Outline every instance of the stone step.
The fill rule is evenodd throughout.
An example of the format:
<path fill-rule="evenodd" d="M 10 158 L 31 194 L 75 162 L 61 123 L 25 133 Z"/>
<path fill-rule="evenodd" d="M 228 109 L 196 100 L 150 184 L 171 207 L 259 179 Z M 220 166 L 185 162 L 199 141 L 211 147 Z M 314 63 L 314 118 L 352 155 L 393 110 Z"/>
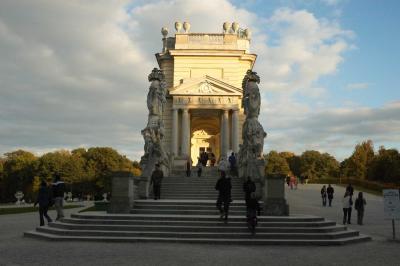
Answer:
<path fill-rule="evenodd" d="M 148 199 L 144 200 L 135 200 L 135 206 L 138 204 L 143 206 L 148 205 L 155 205 L 159 206 L 166 205 L 182 205 L 199 206 L 197 205 L 204 206 L 215 206 L 216 200 L 191 200 L 193 201 L 185 200 L 166 200 L 160 199 L 162 200 L 155 200 Z M 245 207 L 245 201 L 243 200 L 236 200 L 231 203 L 230 206 L 238 206 Z M 260 204 L 262 204 L 262 201 L 260 201 Z"/>
<path fill-rule="evenodd" d="M 214 211 L 216 208 L 216 204 L 210 205 L 193 205 L 187 204 L 189 205 L 177 204 L 179 205 L 171 204 L 169 205 L 165 204 L 161 205 L 155 204 L 141 204 L 137 203 L 136 205 L 135 203 L 134 209 L 140 210 L 145 209 L 162 209 L 164 210 L 169 209 L 190 210 L 210 210 Z M 230 210 L 240 211 L 245 212 L 247 207 L 243 206 L 234 205 L 229 207 L 229 211 Z"/>
<path fill-rule="evenodd" d="M 181 232 L 159 231 L 145 231 L 141 230 L 137 231 L 120 231 L 98 230 L 66 230 L 45 226 L 35 229 L 39 232 L 58 235 L 81 236 L 94 236 L 117 237 L 147 237 L 180 238 L 212 238 L 217 239 L 224 238 L 235 239 L 240 238 L 265 239 L 335 239 L 340 238 L 355 237 L 360 234 L 356 231 L 351 230 L 325 233 L 266 233 L 258 232 L 254 236 L 247 232 L 242 233 L 238 232 L 192 232 Z"/>
<path fill-rule="evenodd" d="M 150 237 L 116 237 L 94 236 L 65 236 L 51 234 L 35 231 L 29 231 L 24 233 L 24 236 L 44 239 L 48 240 L 67 241 L 90 241 L 113 242 L 144 242 L 173 243 L 196 244 L 221 244 L 225 245 L 229 244 L 234 245 L 304 245 L 341 245 L 362 242 L 372 240 L 369 236 L 362 235 L 351 237 L 336 239 L 256 239 L 252 238 L 238 239 L 222 238 L 218 239 L 212 238 L 172 238 Z"/>
<path fill-rule="evenodd" d="M 147 224 L 147 220 L 139 224 L 110 224 L 88 223 L 82 220 L 78 223 L 67 219 L 62 222 L 54 222 L 49 224 L 49 227 L 72 230 L 98 230 L 121 231 L 135 231 L 139 230 L 152 231 L 166 231 L 193 232 L 191 231 L 200 232 L 249 232 L 246 223 L 235 223 L 234 225 L 221 223 L 221 221 L 207 225 L 201 224 L 180 225 L 174 224 Z M 329 226 L 320 228 L 300 227 L 264 227 L 260 224 L 257 228 L 257 232 L 272 233 L 322 233 L 333 232 L 346 231 L 346 226 Z"/>
<path fill-rule="evenodd" d="M 204 221 L 208 221 L 215 222 L 218 216 L 219 215 L 167 215 L 155 214 L 151 215 L 131 214 L 107 214 L 99 212 L 89 214 L 87 213 L 79 213 L 71 214 L 71 217 L 75 219 L 82 219 L 90 221 L 93 219 L 96 220 L 106 220 L 104 221 L 113 220 L 131 221 L 134 220 L 152 220 L 175 221 L 177 220 L 182 221 L 195 221 L 199 222 Z M 314 222 L 321 223 L 321 222 L 330 223 L 325 226 L 335 225 L 335 222 L 327 221 L 322 217 L 310 216 L 259 216 L 259 222 L 262 224 L 266 223 L 266 224 L 270 225 L 283 223 L 290 224 L 290 223 L 295 224 L 303 223 L 305 224 Z M 233 215 L 229 217 L 230 222 L 245 222 L 245 216 L 242 215 L 238 216 Z"/>
<path fill-rule="evenodd" d="M 145 209 L 135 209 L 130 212 L 133 214 L 166 214 L 187 215 L 218 215 L 219 211 L 215 208 L 212 210 L 200 210 L 180 209 L 151 209 L 147 208 Z M 245 210 L 229 210 L 229 214 L 232 215 L 242 215 L 243 217 L 247 214 Z"/>

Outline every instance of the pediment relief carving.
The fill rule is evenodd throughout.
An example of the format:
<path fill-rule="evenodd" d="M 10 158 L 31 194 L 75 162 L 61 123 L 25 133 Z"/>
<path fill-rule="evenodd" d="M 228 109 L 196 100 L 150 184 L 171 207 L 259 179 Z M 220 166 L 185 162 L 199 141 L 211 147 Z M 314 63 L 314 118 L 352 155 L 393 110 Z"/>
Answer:
<path fill-rule="evenodd" d="M 169 95 L 204 95 L 211 96 L 215 95 L 222 96 L 241 96 L 242 94 L 240 89 L 227 83 L 217 79 L 207 76 L 202 78 L 182 80 L 184 81 L 181 84 L 169 90 Z"/>

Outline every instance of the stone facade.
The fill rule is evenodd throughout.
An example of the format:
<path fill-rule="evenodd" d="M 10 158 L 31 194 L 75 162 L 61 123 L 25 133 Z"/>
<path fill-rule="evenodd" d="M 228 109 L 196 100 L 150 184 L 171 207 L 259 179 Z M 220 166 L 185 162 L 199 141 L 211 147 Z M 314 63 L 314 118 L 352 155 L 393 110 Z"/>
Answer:
<path fill-rule="evenodd" d="M 175 167 L 183 166 L 189 157 L 195 165 L 200 150 L 212 152 L 216 155 L 217 159 L 232 151 L 237 153 L 242 142 L 241 138 L 244 116 L 242 105 L 242 82 L 247 70 L 252 69 L 256 59 L 256 55 L 249 52 L 250 43 L 249 32 L 239 29 L 237 23 L 230 28 L 224 24 L 224 33 L 189 33 L 190 24 L 179 24 L 175 25 L 178 32 L 173 37 L 169 37 L 167 28 L 162 28 L 163 40 L 163 48 L 161 53 L 157 53 L 156 56 L 159 67 L 164 73 L 167 91 L 166 102 L 163 115 L 164 135 L 163 142 L 165 150 L 173 156 Z M 181 33 L 182 25 L 185 31 Z"/>

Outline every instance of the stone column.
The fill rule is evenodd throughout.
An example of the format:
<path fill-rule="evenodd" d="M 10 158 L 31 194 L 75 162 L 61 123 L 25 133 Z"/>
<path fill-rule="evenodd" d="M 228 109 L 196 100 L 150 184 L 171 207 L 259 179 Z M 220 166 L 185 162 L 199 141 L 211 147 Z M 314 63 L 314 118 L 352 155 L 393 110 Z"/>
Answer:
<path fill-rule="evenodd" d="M 224 109 L 222 117 L 221 137 L 221 155 L 225 157 L 229 148 L 229 111 Z"/>
<path fill-rule="evenodd" d="M 189 155 L 190 141 L 190 121 L 188 109 L 183 109 L 182 118 L 182 156 L 188 157 L 187 156 Z"/>
<path fill-rule="evenodd" d="M 232 149 L 235 154 L 237 154 L 239 150 L 239 111 L 237 110 L 233 110 L 232 117 Z"/>
<path fill-rule="evenodd" d="M 171 153 L 173 153 L 175 157 L 176 156 L 178 155 L 178 109 L 174 108 L 173 110 L 172 108 L 172 138 Z"/>

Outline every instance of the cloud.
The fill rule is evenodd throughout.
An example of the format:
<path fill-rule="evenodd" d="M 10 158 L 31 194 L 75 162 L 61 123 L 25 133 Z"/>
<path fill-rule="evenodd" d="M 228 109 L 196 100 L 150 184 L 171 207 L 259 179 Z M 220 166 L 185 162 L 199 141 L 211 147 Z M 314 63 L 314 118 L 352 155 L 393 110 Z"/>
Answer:
<path fill-rule="evenodd" d="M 351 154 L 355 144 L 364 140 L 369 139 L 373 140 L 377 146 L 384 145 L 390 146 L 394 143 L 400 143 L 400 137 L 397 132 L 400 130 L 400 101 L 391 102 L 379 108 L 361 107 L 351 107 L 343 108 L 333 107 L 308 108 L 307 105 L 293 105 L 292 100 L 286 100 L 286 105 L 281 102 L 268 102 L 269 106 L 264 110 L 265 114 L 265 118 L 263 118 L 263 124 L 268 125 L 267 130 L 269 135 L 266 141 L 268 149 L 283 150 L 288 150 L 296 152 L 299 154 L 308 149 L 313 149 L 331 153 L 340 159 L 343 159 Z"/>
<path fill-rule="evenodd" d="M 354 34 L 350 31 L 342 29 L 337 23 L 329 21 L 325 19 L 318 19 L 310 12 L 303 10 L 293 10 L 285 8 L 276 10 L 274 13 L 267 21 L 268 34 L 274 37 L 274 41 L 265 45 L 260 46 L 256 44 L 255 50 L 259 53 L 259 59 L 256 68 L 267 82 L 264 83 L 265 89 L 273 91 L 287 91 L 293 93 L 300 92 L 307 96 L 315 96 L 316 89 L 314 85 L 321 76 L 335 74 L 339 65 L 343 60 L 343 53 L 352 47 L 348 40 L 352 38 Z M 261 39 L 256 41 L 263 43 Z"/>
<path fill-rule="evenodd" d="M 369 83 L 351 83 L 346 86 L 346 89 L 351 90 L 367 89 L 371 84 Z"/>
<path fill-rule="evenodd" d="M 342 0 L 321 0 L 323 3 L 329 6 L 335 6 L 341 3 L 342 2 L 344 1 Z"/>
<path fill-rule="evenodd" d="M 253 32 L 251 50 L 259 55 L 254 69 L 261 75 L 263 100 L 263 110 L 261 119 L 269 135 L 265 145 L 280 150 L 286 149 L 297 151 L 315 147 L 331 151 L 347 148 L 364 135 L 356 129 L 366 130 L 365 136 L 372 136 L 383 141 L 397 139 L 390 131 L 399 122 L 393 115 L 391 124 L 386 117 L 389 106 L 378 109 L 365 109 L 356 106 L 351 109 L 328 109 L 323 101 L 330 93 L 329 89 L 319 85 L 317 80 L 326 75 L 334 75 L 344 59 L 343 54 L 352 47 L 352 32 L 344 29 L 336 22 L 321 18 L 306 10 L 278 9 L 269 17 L 262 17 L 243 8 L 239 8 L 226 0 L 204 1 L 200 4 L 195 0 L 114 1 L 98 0 L 95 5 L 90 1 L 53 1 L 49 0 L 23 1 L 3 0 L 0 4 L 0 137 L 0 153 L 23 148 L 41 153 L 54 149 L 96 146 L 112 146 L 133 159 L 139 159 L 143 151 L 143 140 L 139 131 L 145 127 L 147 116 L 146 97 L 148 88 L 147 75 L 157 64 L 154 55 L 162 49 L 160 28 L 167 25 L 172 36 L 174 21 L 188 21 L 192 24 L 191 32 L 221 32 L 223 21 L 238 21 L 243 28 L 251 28 Z M 362 114 L 365 121 L 358 127 L 354 126 Z M 298 96 L 312 100 L 313 104 L 300 101 Z M 373 131 L 374 124 L 383 130 Z M 326 121 L 335 121 L 334 127 Z M 397 110 L 397 102 L 391 110 Z"/>

